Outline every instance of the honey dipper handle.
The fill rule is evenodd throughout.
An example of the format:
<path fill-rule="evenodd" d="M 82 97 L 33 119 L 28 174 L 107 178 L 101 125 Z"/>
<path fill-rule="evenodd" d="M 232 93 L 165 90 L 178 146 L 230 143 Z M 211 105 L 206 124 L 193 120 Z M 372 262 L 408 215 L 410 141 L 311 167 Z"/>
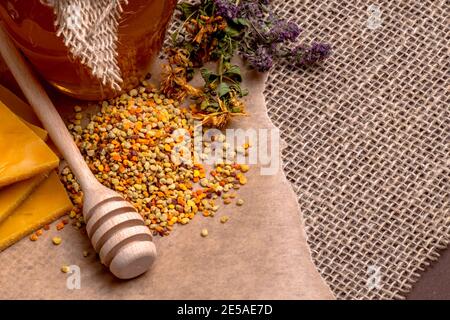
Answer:
<path fill-rule="evenodd" d="M 18 83 L 31 106 L 49 134 L 52 140 L 66 160 L 81 184 L 83 189 L 86 190 L 95 185 L 97 181 L 84 160 L 58 112 L 39 81 L 20 53 L 4 30 L 0 22 L 0 53 Z"/>

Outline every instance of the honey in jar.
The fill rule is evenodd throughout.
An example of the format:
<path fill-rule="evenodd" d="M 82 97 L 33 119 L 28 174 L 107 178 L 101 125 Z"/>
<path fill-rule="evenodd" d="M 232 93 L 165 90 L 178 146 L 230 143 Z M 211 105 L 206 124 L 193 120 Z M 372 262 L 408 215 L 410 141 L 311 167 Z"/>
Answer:
<path fill-rule="evenodd" d="M 73 97 L 86 100 L 98 100 L 112 98 L 120 93 L 93 76 L 90 69 L 78 59 L 73 58 L 63 41 L 62 37 L 56 34 L 54 9 L 40 0 L 0 0 L 0 18 L 5 29 L 41 76 L 59 90 Z M 176 0 L 129 0 L 127 4 L 122 4 L 123 11 L 120 15 L 117 36 L 117 59 L 123 81 L 120 85 L 123 90 L 128 90 L 136 86 L 141 78 L 146 74 L 150 65 L 160 50 L 163 42 L 168 25 L 176 5 Z"/>

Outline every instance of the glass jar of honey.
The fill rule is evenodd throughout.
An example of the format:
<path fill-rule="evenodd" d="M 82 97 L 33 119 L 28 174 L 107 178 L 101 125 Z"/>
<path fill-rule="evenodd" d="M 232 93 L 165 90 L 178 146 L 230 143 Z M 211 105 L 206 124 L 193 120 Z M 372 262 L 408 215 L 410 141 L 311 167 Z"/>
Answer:
<path fill-rule="evenodd" d="M 87 66 L 71 56 L 61 37 L 56 34 L 54 9 L 40 0 L 0 0 L 0 18 L 6 30 L 40 75 L 59 90 L 73 97 L 85 100 L 99 100 L 111 98 L 120 94 L 91 75 L 91 71 Z M 138 85 L 139 81 L 147 72 L 150 65 L 160 50 L 163 42 L 168 25 L 176 5 L 176 0 L 129 0 L 127 4 L 123 4 L 123 11 L 120 15 L 118 28 L 117 55 L 118 64 L 124 82 L 120 84 L 122 89 L 126 91 Z"/>

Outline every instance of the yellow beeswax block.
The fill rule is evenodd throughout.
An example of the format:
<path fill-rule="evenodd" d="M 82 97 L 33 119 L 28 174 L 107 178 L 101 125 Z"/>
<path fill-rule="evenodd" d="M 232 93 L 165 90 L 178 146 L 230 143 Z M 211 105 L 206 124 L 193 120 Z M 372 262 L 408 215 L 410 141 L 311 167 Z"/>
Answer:
<path fill-rule="evenodd" d="M 0 85 L 0 101 L 1 101 L 10 108 L 11 111 L 21 118 L 27 122 L 32 124 L 36 126 L 42 127 L 41 123 L 35 114 L 32 109 L 28 104 L 18 97 L 12 92 L 6 88 Z"/>
<path fill-rule="evenodd" d="M 42 129 L 42 128 L 32 124 L 22 119 L 21 119 L 36 135 L 44 141 L 46 141 L 48 137 L 48 134 L 46 130 Z"/>
<path fill-rule="evenodd" d="M 0 225 L 0 252 L 26 236 L 61 217 L 72 208 L 72 204 L 56 172 L 53 171 L 45 181 L 41 183 L 38 187 L 28 198 L 25 202 L 21 205 L 5 220 Z"/>
<path fill-rule="evenodd" d="M 0 223 L 5 219 L 19 206 L 20 206 L 35 189 L 38 185 L 48 177 L 49 172 L 45 172 L 37 175 L 29 179 L 22 181 L 16 183 L 5 187 L 0 189 Z M 22 119 L 21 119 L 24 123 L 38 135 L 41 139 L 45 140 L 47 137 L 47 132 L 39 127 L 32 124 Z"/>
<path fill-rule="evenodd" d="M 62 156 L 57 148 L 52 141 L 48 138 L 48 134 L 42 127 L 41 123 L 35 114 L 31 106 L 18 97 L 8 89 L 0 85 L 0 99 L 5 105 L 9 106 L 10 110 L 22 119 L 38 136 L 42 137 L 45 131 L 46 139 L 44 139 L 51 150 L 60 158 L 62 158 Z M 42 132 L 37 132 L 40 128 Z"/>
<path fill-rule="evenodd" d="M 17 96 L 9 90 L 1 85 L 0 86 L 0 101 L 1 101 L 10 108 L 11 111 L 21 118 L 22 121 L 40 137 L 46 137 L 42 140 L 47 140 L 48 134 L 43 128 L 42 130 L 41 124 L 39 120 L 30 106 Z"/>
<path fill-rule="evenodd" d="M 0 189 L 0 223 L 6 219 L 16 208 L 20 206 L 37 187 L 48 177 L 48 173 L 42 173 L 34 177 L 14 184 Z"/>
<path fill-rule="evenodd" d="M 57 167 L 59 162 L 58 158 L 44 142 L 0 101 L 0 188 L 32 177 L 37 174 L 48 171 Z"/>

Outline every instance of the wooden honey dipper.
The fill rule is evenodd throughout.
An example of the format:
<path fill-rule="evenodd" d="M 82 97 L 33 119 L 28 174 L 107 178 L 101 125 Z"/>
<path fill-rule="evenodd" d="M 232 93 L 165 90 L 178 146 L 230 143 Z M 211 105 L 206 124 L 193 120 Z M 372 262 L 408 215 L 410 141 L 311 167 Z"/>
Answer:
<path fill-rule="evenodd" d="M 81 185 L 84 195 L 83 213 L 87 226 L 87 232 L 95 249 L 99 254 L 102 263 L 107 266 L 114 275 L 121 279 L 129 279 L 139 276 L 148 270 L 156 257 L 156 249 L 150 231 L 145 225 L 142 217 L 134 208 L 117 193 L 105 187 L 97 180 L 88 167 L 59 114 L 44 89 L 31 70 L 9 37 L 5 32 L 0 24 L 0 52 L 9 68 L 35 112 L 77 178 Z"/>

